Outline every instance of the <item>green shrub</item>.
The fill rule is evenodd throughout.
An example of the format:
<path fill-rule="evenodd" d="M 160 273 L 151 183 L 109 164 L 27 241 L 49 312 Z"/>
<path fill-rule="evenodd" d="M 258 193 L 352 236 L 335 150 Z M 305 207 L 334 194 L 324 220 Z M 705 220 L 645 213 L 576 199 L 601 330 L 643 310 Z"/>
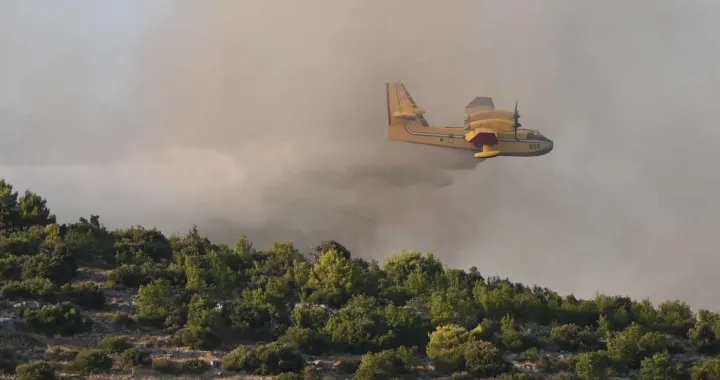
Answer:
<path fill-rule="evenodd" d="M 172 285 L 178 287 L 184 287 L 187 281 L 183 268 L 173 265 L 166 265 L 160 264 L 146 263 L 142 265 L 132 265 L 124 264 L 112 271 L 108 279 L 109 285 L 113 287 L 122 286 L 132 288 L 136 288 L 150 283 L 155 280 L 166 280 Z"/>
<path fill-rule="evenodd" d="M 599 380 L 606 379 L 609 371 L 612 364 L 608 354 L 606 351 L 595 351 L 580 354 L 577 358 L 577 362 L 575 367 L 576 373 L 584 379 L 591 380 Z"/>
<path fill-rule="evenodd" d="M 292 321 L 297 326 L 303 328 L 318 329 L 323 327 L 329 319 L 330 315 L 329 310 L 321 305 L 310 303 L 299 303 L 291 312 Z"/>
<path fill-rule="evenodd" d="M 56 380 L 57 378 L 54 368 L 47 363 L 38 361 L 38 362 L 27 363 L 19 365 L 15 370 L 18 380 Z"/>
<path fill-rule="evenodd" d="M 465 328 L 455 325 L 438 326 L 430 335 L 430 341 L 426 349 L 428 357 L 433 361 L 437 370 L 443 372 L 449 373 L 463 369 L 463 352 L 464 346 L 469 338 L 469 333 Z"/>
<path fill-rule="evenodd" d="M 329 347 L 329 343 L 326 337 L 311 329 L 292 326 L 286 330 L 284 334 L 277 339 L 277 342 L 292 346 L 303 352 L 314 355 L 320 355 L 328 351 Z"/>
<path fill-rule="evenodd" d="M 173 344 L 178 345 L 187 346 L 193 349 L 207 350 L 211 350 L 219 346 L 221 342 L 220 337 L 210 329 L 206 327 L 189 326 L 177 331 L 173 338 Z"/>
<path fill-rule="evenodd" d="M 81 216 L 78 222 L 66 225 L 66 231 L 63 239 L 68 248 L 75 258 L 80 262 L 92 265 L 109 263 L 113 263 L 115 259 L 115 250 L 113 238 L 108 230 L 101 224 L 97 215 L 91 215 L 89 220 Z"/>
<path fill-rule="evenodd" d="M 501 342 L 504 347 L 509 350 L 519 352 L 529 345 L 530 343 L 525 335 L 518 331 L 515 320 L 512 316 L 508 314 L 501 319 Z"/>
<path fill-rule="evenodd" d="M 410 349 L 403 347 L 396 348 L 398 349 L 387 350 L 375 353 L 368 353 L 362 356 L 360 365 L 353 378 L 361 380 L 369 380 L 376 379 L 380 380 L 396 378 L 397 376 L 410 374 L 413 373 L 415 364 L 414 356 L 416 348 Z"/>
<path fill-rule="evenodd" d="M 104 352 L 109 353 L 114 353 L 119 354 L 133 347 L 133 346 L 126 337 L 114 336 L 104 336 L 102 340 L 97 343 L 96 348 Z"/>
<path fill-rule="evenodd" d="M 524 360 L 533 361 L 537 360 L 539 355 L 539 349 L 536 347 L 532 347 L 528 349 L 522 354 L 522 359 Z"/>
<path fill-rule="evenodd" d="M 476 340 L 480 340 L 491 341 L 495 333 L 499 331 L 499 327 L 498 327 L 496 322 L 491 319 L 485 317 L 474 329 L 470 330 L 469 334 L 471 339 Z"/>
<path fill-rule="evenodd" d="M 67 284 L 62 286 L 59 293 L 66 300 L 83 307 L 94 309 L 103 309 L 106 301 L 104 291 L 95 284 L 91 283 L 85 283 L 80 285 L 75 285 Z"/>
<path fill-rule="evenodd" d="M 110 286 L 115 287 L 122 286 L 132 288 L 138 288 L 139 286 L 147 284 L 151 282 L 151 278 L 142 272 L 139 266 L 123 264 L 112 271 L 108 277 L 108 282 Z"/>
<path fill-rule="evenodd" d="M 130 263 L 141 263 L 153 261 L 168 260 L 172 260 L 172 248 L 168 240 L 161 231 L 154 229 L 149 229 L 139 226 L 135 226 L 126 229 L 116 230 L 111 233 L 115 241 L 116 257 L 116 262 L 121 264 Z"/>
<path fill-rule="evenodd" d="M 149 284 L 140 286 L 136 298 L 137 312 L 140 317 L 151 319 L 165 320 L 173 306 L 171 295 L 172 288 L 170 283 L 165 280 L 155 280 Z"/>
<path fill-rule="evenodd" d="M 0 294 L 5 297 L 12 300 L 25 299 L 37 299 L 47 301 L 53 301 L 55 297 L 55 285 L 49 280 L 45 278 L 33 278 L 20 281 L 8 281 L 0 290 Z"/>
<path fill-rule="evenodd" d="M 720 358 L 713 358 L 701 361 L 692 366 L 691 371 L 691 376 L 692 380 L 707 380 L 716 379 L 720 378 Z"/>
<path fill-rule="evenodd" d="M 70 282 L 76 275 L 78 266 L 71 254 L 65 250 L 62 246 L 58 245 L 50 254 L 42 253 L 35 255 L 22 257 L 21 274 L 22 279 L 27 279 L 39 277 L 46 278 L 59 285 Z"/>
<path fill-rule="evenodd" d="M 149 352 L 139 350 L 134 348 L 131 348 L 124 351 L 120 356 L 120 364 L 125 368 L 133 368 L 141 366 L 150 366 L 152 362 Z"/>
<path fill-rule="evenodd" d="M 551 334 L 550 338 L 552 343 L 558 345 L 561 350 L 574 350 L 578 348 L 580 344 L 579 341 L 579 334 L 580 330 L 578 326 L 574 324 L 566 324 L 562 325 L 559 325 L 552 327 Z"/>
<path fill-rule="evenodd" d="M 267 375 L 298 371 L 305 366 L 305 361 L 303 357 L 296 348 L 288 345 L 277 343 L 272 343 L 255 347 L 242 345 L 238 347 L 223 358 L 223 366 L 226 370 L 235 371 L 245 371 L 256 374 Z"/>
<path fill-rule="evenodd" d="M 14 256 L 10 256 L 2 257 L 2 253 L 0 253 L 0 282 L 19 281 L 21 280 L 21 271 L 22 259 L 18 257 Z M 0 244 L 4 239 L 0 238 Z"/>
<path fill-rule="evenodd" d="M 482 377 L 495 376 L 503 373 L 511 369 L 511 364 L 502 359 L 502 354 L 498 348 L 490 342 L 482 341 L 471 341 L 466 343 L 463 349 L 464 368 L 471 374 Z"/>
<path fill-rule="evenodd" d="M 80 311 L 72 303 L 66 302 L 62 302 L 55 305 L 49 306 L 45 306 L 39 309 L 23 309 L 21 313 L 26 325 L 33 330 L 51 336 L 56 334 L 66 336 L 68 336 L 87 331 L 92 324 L 91 320 L 83 318 Z"/>
<path fill-rule="evenodd" d="M 84 375 L 99 373 L 105 373 L 109 372 L 113 365 L 113 361 L 106 353 L 101 350 L 94 349 L 80 352 L 72 362 L 70 363 L 69 368 L 74 371 Z"/>
<path fill-rule="evenodd" d="M 30 256 L 38 253 L 42 240 L 42 236 L 29 236 L 23 232 L 19 232 L 11 233 L 10 236 L 0 239 L 0 254 L 4 254 L 16 256 Z"/>
<path fill-rule="evenodd" d="M 674 379 L 682 377 L 680 367 L 675 364 L 669 354 L 665 352 L 661 353 L 656 353 L 649 357 L 644 358 L 641 363 L 640 370 L 640 379 Z"/>

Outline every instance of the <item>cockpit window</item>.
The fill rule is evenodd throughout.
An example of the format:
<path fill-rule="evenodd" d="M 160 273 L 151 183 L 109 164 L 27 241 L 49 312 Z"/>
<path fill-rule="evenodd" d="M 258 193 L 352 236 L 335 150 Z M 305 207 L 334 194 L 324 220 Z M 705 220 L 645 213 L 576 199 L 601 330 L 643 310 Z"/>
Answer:
<path fill-rule="evenodd" d="M 549 143 L 549 140 L 537 131 L 529 131 L 527 134 L 527 139 L 531 140 L 548 141 Z"/>

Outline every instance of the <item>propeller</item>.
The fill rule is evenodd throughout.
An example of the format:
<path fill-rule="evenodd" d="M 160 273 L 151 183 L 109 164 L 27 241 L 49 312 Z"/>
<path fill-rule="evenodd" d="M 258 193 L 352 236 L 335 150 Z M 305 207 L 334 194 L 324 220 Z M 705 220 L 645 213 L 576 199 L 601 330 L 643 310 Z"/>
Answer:
<path fill-rule="evenodd" d="M 514 126 L 513 124 L 514 134 L 514 138 L 517 139 L 517 129 L 522 126 L 519 122 L 519 117 L 520 117 L 517 106 L 518 102 L 516 100 L 515 108 L 512 119 L 513 117 Z"/>

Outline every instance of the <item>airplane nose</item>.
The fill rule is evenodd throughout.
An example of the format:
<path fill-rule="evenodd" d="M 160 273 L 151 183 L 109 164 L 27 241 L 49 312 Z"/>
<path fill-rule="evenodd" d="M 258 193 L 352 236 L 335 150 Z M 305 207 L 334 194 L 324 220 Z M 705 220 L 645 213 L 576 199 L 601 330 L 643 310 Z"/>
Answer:
<path fill-rule="evenodd" d="M 545 154 L 549 153 L 553 150 L 554 144 L 554 142 L 549 140 L 548 139 L 549 145 L 550 146 L 546 148 L 545 153 Z"/>

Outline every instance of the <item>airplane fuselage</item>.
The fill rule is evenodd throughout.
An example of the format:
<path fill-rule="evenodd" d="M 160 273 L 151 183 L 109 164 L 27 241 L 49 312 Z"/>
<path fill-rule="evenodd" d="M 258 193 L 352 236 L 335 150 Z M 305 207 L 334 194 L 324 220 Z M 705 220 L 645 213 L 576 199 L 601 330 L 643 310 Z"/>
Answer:
<path fill-rule="evenodd" d="M 466 127 L 440 127 L 436 126 L 426 127 L 408 122 L 401 128 L 391 128 L 389 132 L 389 140 L 401 141 L 470 150 L 482 152 L 484 144 L 474 144 L 465 140 Z M 553 148 L 553 143 L 535 130 L 518 129 L 516 134 L 512 131 L 496 131 L 498 143 L 493 146 L 493 150 L 499 151 L 498 156 L 509 156 L 524 157 L 539 156 L 549 153 Z"/>
<path fill-rule="evenodd" d="M 477 97 L 465 107 L 466 118 L 463 126 L 431 126 L 424 117 L 425 111 L 417 105 L 403 84 L 399 82 L 386 84 L 388 120 L 388 135 L 390 140 L 470 150 L 475 151 L 474 157 L 482 159 L 500 156 L 531 157 L 545 155 L 553 150 L 553 142 L 536 130 L 520 128 L 518 121 L 517 104 L 514 112 L 494 108 L 494 104 L 491 97 Z"/>

